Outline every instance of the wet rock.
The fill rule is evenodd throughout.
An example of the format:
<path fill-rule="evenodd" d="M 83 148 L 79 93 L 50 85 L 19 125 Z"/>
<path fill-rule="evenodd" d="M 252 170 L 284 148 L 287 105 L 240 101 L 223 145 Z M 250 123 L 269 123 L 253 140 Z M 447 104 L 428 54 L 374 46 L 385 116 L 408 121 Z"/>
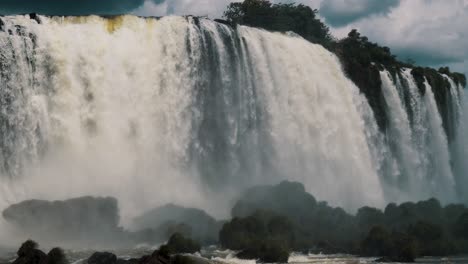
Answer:
<path fill-rule="evenodd" d="M 306 192 L 304 187 L 301 183 L 295 182 L 284 181 L 279 184 L 274 186 L 259 186 L 253 187 L 244 192 L 233 208 L 231 213 L 233 217 L 246 217 L 251 215 L 258 210 L 270 210 L 281 214 L 299 218 L 309 213 L 317 204 L 317 202 L 314 196 Z"/>
<path fill-rule="evenodd" d="M 105 252 L 95 252 L 87 261 L 88 264 L 117 264 L 117 257 L 113 253 Z"/>
<path fill-rule="evenodd" d="M 201 247 L 199 243 L 189 238 L 184 237 L 184 236 L 179 233 L 174 233 L 170 238 L 167 244 L 167 248 L 168 252 L 173 253 L 194 253 L 200 251 Z"/>
<path fill-rule="evenodd" d="M 228 26 L 232 27 L 232 25 L 229 21 L 221 19 L 214 19 L 214 21 Z"/>
<path fill-rule="evenodd" d="M 159 250 L 155 250 L 152 255 L 144 256 L 137 262 L 140 264 L 170 264 L 171 262 L 170 256 L 164 252 Z"/>
<path fill-rule="evenodd" d="M 30 19 L 34 20 L 39 24 L 41 24 L 42 23 L 39 16 L 37 15 L 39 14 L 34 13 L 30 13 L 32 14 L 29 14 Z"/>
<path fill-rule="evenodd" d="M 212 217 L 202 210 L 191 208 L 186 208 L 172 204 L 168 204 L 151 210 L 134 220 L 135 226 L 139 229 L 153 229 L 164 240 L 168 239 L 173 233 L 178 232 L 191 237 L 205 245 L 216 243 L 218 239 L 218 233 L 222 225 Z"/>
<path fill-rule="evenodd" d="M 264 263 L 287 263 L 289 258 L 289 252 L 288 248 L 278 241 L 270 240 L 262 241 L 251 245 L 237 254 L 236 256 L 241 259 L 256 259 Z"/>
<path fill-rule="evenodd" d="M 20 231 L 30 236 L 47 238 L 53 242 L 58 242 L 63 243 L 69 241 L 75 242 L 82 240 L 95 242 L 116 240 L 115 237 L 121 237 L 123 232 L 118 226 L 119 218 L 117 201 L 113 198 L 104 198 L 83 197 L 62 201 L 54 201 L 30 200 L 12 205 L 3 211 L 3 217 Z"/>
<path fill-rule="evenodd" d="M 53 248 L 52 251 L 51 249 L 47 255 L 47 264 L 67 264 L 68 262 L 67 258 L 66 258 L 65 254 L 61 248 Z"/>
<path fill-rule="evenodd" d="M 27 240 L 29 241 L 24 242 L 21 246 L 17 253 L 18 257 L 17 259 L 13 261 L 13 264 L 42 264 L 47 263 L 47 255 L 42 251 L 38 249 L 38 244 L 31 240 Z"/>

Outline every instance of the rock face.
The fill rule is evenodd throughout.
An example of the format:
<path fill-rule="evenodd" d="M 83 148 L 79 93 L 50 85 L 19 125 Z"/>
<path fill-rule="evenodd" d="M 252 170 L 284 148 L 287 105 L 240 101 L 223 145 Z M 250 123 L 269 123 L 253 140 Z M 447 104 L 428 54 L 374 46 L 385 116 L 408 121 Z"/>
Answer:
<path fill-rule="evenodd" d="M 201 247 L 199 243 L 189 238 L 184 237 L 184 236 L 179 233 L 174 233 L 170 238 L 166 246 L 168 252 L 173 253 L 195 253 L 201 250 Z"/>
<path fill-rule="evenodd" d="M 286 217 L 282 216 L 266 211 L 257 211 L 251 216 L 244 218 L 235 218 L 225 224 L 220 232 L 220 242 L 223 247 L 240 251 L 236 256 L 242 259 L 257 259 L 263 262 L 270 263 L 283 263 L 288 261 L 289 253 L 295 246 L 296 237 L 295 234 L 296 229 L 291 221 Z"/>
<path fill-rule="evenodd" d="M 9 222 L 27 235 L 42 238 L 53 241 L 78 241 L 83 240 L 100 242 L 114 237 L 122 232 L 118 227 L 119 218 L 117 201 L 113 198 L 103 198 L 83 197 L 62 201 L 54 201 L 30 200 L 15 204 L 9 207 L 3 211 L 3 217 Z"/>
<path fill-rule="evenodd" d="M 116 264 L 117 262 L 117 257 L 113 253 L 105 252 L 95 252 L 87 261 L 88 264 Z"/>
<path fill-rule="evenodd" d="M 255 216 L 255 212 L 265 210 L 286 217 L 291 220 L 293 226 L 291 232 L 295 233 L 295 238 L 292 247 L 295 250 L 312 250 L 317 252 L 330 253 L 343 253 L 350 243 L 357 238 L 354 218 L 342 209 L 330 207 L 326 202 L 317 202 L 313 195 L 305 191 L 304 187 L 301 183 L 285 181 L 277 185 L 271 186 L 259 186 L 251 188 L 244 192 L 233 208 L 231 213 L 233 218 L 245 218 L 251 216 Z M 329 246 L 321 247 L 326 244 Z"/>
<path fill-rule="evenodd" d="M 273 186 L 257 186 L 249 189 L 242 194 L 242 196 L 234 206 L 231 213 L 233 217 L 244 217 L 252 215 L 256 211 L 260 209 L 265 209 L 274 211 L 281 214 L 287 215 L 292 217 L 309 213 L 310 210 L 317 205 L 316 199 L 310 194 L 306 192 L 304 187 L 301 183 L 284 181 L 277 185 Z"/>
<path fill-rule="evenodd" d="M 29 240 L 22 244 L 20 248 L 17 252 L 17 258 L 11 263 L 16 264 L 67 264 L 68 262 L 62 249 L 58 248 L 53 248 L 47 255 L 42 251 L 38 249 L 38 245 L 35 241 Z"/>
<path fill-rule="evenodd" d="M 217 242 L 218 238 L 218 233 L 222 225 L 205 212 L 201 210 L 193 208 L 187 208 L 171 204 L 169 204 L 164 206 L 156 208 L 135 219 L 134 223 L 137 229 L 151 229 L 164 240 L 168 239 L 172 234 L 177 232 L 187 236 L 189 236 L 203 244 L 212 244 Z"/>
<path fill-rule="evenodd" d="M 22 245 L 18 251 L 17 252 L 18 258 L 12 263 L 15 264 L 39 264 L 46 263 L 47 255 L 43 252 L 37 248 L 38 244 L 31 240 L 29 240 L 22 244 Z"/>

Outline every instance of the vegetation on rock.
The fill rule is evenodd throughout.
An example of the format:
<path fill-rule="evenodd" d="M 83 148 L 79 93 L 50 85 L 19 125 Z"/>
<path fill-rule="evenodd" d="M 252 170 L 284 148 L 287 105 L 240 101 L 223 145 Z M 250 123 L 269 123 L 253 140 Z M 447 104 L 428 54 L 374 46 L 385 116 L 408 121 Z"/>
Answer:
<path fill-rule="evenodd" d="M 68 262 L 62 249 L 58 248 L 53 248 L 47 255 L 42 251 L 38 249 L 38 245 L 35 241 L 31 240 L 27 240 L 27 241 L 23 243 L 17 252 L 17 258 L 11 263 L 16 264 L 67 264 Z"/>
<path fill-rule="evenodd" d="M 443 256 L 468 253 L 468 209 L 463 205 L 448 205 L 443 208 L 438 200 L 432 199 L 416 203 L 408 202 L 400 205 L 390 204 L 383 211 L 376 208 L 366 207 L 360 208 L 355 216 L 349 214 L 340 208 L 333 208 L 322 202 L 317 202 L 313 196 L 306 192 L 302 183 L 283 182 L 274 186 L 257 186 L 246 191 L 233 208 L 232 213 L 233 219 L 225 224 L 220 232 L 220 242 L 223 247 L 241 251 L 240 257 L 256 258 L 265 260 L 272 248 L 277 247 L 276 251 L 284 252 L 299 251 L 319 253 L 348 253 L 366 256 L 384 256 L 386 261 L 412 262 L 418 256 Z"/>
<path fill-rule="evenodd" d="M 317 10 L 313 10 L 308 6 L 301 4 L 297 5 L 292 3 L 285 3 L 273 4 L 269 1 L 265 0 L 244 0 L 246 1 L 232 3 L 228 5 L 227 9 L 224 13 L 224 17 L 232 24 L 239 24 L 262 28 L 273 31 L 285 32 L 290 31 L 300 35 L 306 39 L 314 43 L 319 43 L 325 45 L 329 45 L 332 40 L 328 27 L 317 18 Z"/>

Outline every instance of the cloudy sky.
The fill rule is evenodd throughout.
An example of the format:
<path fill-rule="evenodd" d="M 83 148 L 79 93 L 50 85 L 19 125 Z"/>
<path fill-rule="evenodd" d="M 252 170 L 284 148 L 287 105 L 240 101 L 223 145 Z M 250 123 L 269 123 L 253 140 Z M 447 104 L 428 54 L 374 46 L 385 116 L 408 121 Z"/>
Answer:
<path fill-rule="evenodd" d="M 410 58 L 421 64 L 437 67 L 441 65 L 447 65 L 456 70 L 468 73 L 468 0 L 296 0 L 281 0 L 281 2 L 290 2 L 303 3 L 319 10 L 320 15 L 331 28 L 333 33 L 337 37 L 343 37 L 354 27 L 371 40 L 390 47 L 403 60 Z M 206 15 L 213 18 L 221 17 L 224 9 L 228 3 L 237 0 L 0 0 L 0 13 L 7 14 L 35 12 L 39 13 L 72 15 L 77 14 L 108 14 L 131 13 L 145 16 L 180 15 L 190 14 L 195 15 Z"/>

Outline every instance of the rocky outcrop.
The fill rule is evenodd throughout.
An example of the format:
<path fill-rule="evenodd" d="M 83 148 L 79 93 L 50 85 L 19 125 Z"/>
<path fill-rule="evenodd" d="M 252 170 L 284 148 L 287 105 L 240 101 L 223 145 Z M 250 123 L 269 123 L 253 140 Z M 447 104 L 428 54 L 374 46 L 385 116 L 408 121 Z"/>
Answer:
<path fill-rule="evenodd" d="M 29 236 L 39 237 L 53 241 L 93 241 L 97 243 L 112 240 L 118 236 L 124 236 L 123 231 L 118 227 L 119 221 L 119 211 L 116 198 L 109 198 L 82 197 L 63 201 L 56 201 L 30 200 L 12 205 L 3 211 L 3 217 L 11 224 L 21 231 Z"/>
<path fill-rule="evenodd" d="M 35 241 L 29 240 L 22 244 L 20 248 L 17 253 L 17 258 L 11 263 L 16 264 L 67 264 L 68 262 L 61 248 L 55 248 L 51 250 L 47 255 L 42 251 L 38 249 L 38 245 Z"/>
<path fill-rule="evenodd" d="M 115 254 L 107 252 L 94 252 L 96 253 L 92 254 L 90 258 L 88 258 L 87 263 L 90 264 L 116 264 L 117 262 L 117 257 Z"/>
<path fill-rule="evenodd" d="M 167 239 L 176 232 L 181 233 L 186 236 L 189 236 L 203 244 L 213 244 L 217 242 L 218 238 L 218 233 L 222 225 L 219 223 L 212 217 L 202 210 L 193 208 L 186 208 L 172 204 L 168 204 L 147 212 L 134 220 L 134 224 L 137 229 L 151 229 L 157 233 L 157 235 L 162 236 L 163 240 Z"/>
<path fill-rule="evenodd" d="M 201 247 L 199 243 L 178 233 L 174 233 L 170 238 L 165 248 L 167 252 L 174 253 L 195 253 L 201 250 Z"/>

